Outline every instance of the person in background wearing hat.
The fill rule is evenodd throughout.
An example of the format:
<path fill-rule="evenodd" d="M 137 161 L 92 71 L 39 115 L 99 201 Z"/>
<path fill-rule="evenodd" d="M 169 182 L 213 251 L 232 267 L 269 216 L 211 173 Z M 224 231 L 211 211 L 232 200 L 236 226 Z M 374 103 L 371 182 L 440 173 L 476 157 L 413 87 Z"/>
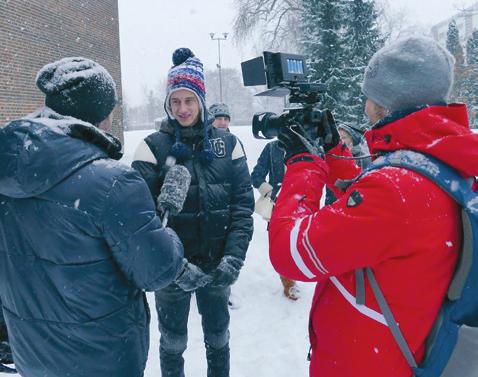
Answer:
<path fill-rule="evenodd" d="M 251 176 L 253 186 L 258 190 L 260 197 L 256 203 L 256 210 L 266 221 L 270 221 L 270 215 L 272 211 L 273 205 L 281 186 L 284 174 L 284 151 L 279 145 L 277 139 L 266 144 L 258 159 L 256 164 L 252 171 Z M 296 301 L 300 296 L 300 291 L 295 281 L 280 275 L 280 279 L 283 286 L 283 293 L 287 298 Z"/>
<path fill-rule="evenodd" d="M 209 112 L 214 119 L 212 125 L 216 128 L 227 130 L 229 130 L 229 127 L 231 119 L 229 108 L 226 103 L 215 103 L 209 107 Z"/>
<path fill-rule="evenodd" d="M 363 130 L 353 126 L 342 123 L 337 124 L 337 129 L 341 140 L 348 148 L 352 154 L 353 157 L 357 158 L 355 162 L 360 168 L 364 169 L 370 165 L 371 161 L 370 153 L 368 149 L 366 141 L 363 136 Z"/>
<path fill-rule="evenodd" d="M 113 110 L 117 101 L 115 82 L 105 68 L 90 59 L 74 57 L 60 60 L 44 66 L 37 75 L 36 84 L 45 95 L 45 107 L 0 129 L 0 295 L 16 367 L 22 376 L 74 377 L 95 376 L 138 377 L 143 375 L 149 349 L 149 310 L 142 290 L 153 291 L 167 285 L 179 276 L 185 279 L 183 248 L 173 230 L 163 228 L 146 184 L 138 172 L 119 163 L 121 143 L 105 131 L 111 127 Z"/>
<path fill-rule="evenodd" d="M 170 225 L 178 234 L 184 245 L 185 255 L 190 264 L 195 265 L 200 272 L 191 282 L 191 289 L 195 292 L 198 309 L 201 315 L 209 377 L 228 377 L 230 368 L 228 299 L 230 294 L 230 286 L 237 280 L 244 261 L 253 230 L 252 216 L 254 201 L 245 152 L 238 138 L 229 132 L 212 126 L 209 121 L 205 98 L 203 64 L 188 48 L 180 48 L 173 53 L 173 67 L 169 70 L 165 107 L 168 117 L 168 122 L 163 123 L 160 130 L 148 136 L 137 148 L 132 166 L 140 172 L 148 184 L 153 198 L 157 199 L 162 186 L 165 172 L 172 161 L 185 166 L 191 174 L 191 183 L 182 212 L 170 218 Z M 192 292 L 187 292 L 176 284 L 171 284 L 155 293 L 160 334 L 160 360 L 162 375 L 170 377 L 184 376 L 184 360 L 182 355 L 187 348 L 187 323 Z M 209 277 L 210 282 L 203 286 Z"/>
<path fill-rule="evenodd" d="M 215 103 L 210 106 L 208 110 L 213 119 L 212 125 L 216 128 L 222 129 L 230 132 L 229 127 L 231 119 L 229 108 L 226 103 Z M 239 302 L 240 302 L 237 296 L 233 294 L 232 289 L 229 298 L 228 304 L 231 309 L 236 309 L 240 307 Z"/>
<path fill-rule="evenodd" d="M 461 242 L 460 209 L 453 199 L 430 180 L 413 171 L 397 167 L 387 167 L 371 171 L 349 185 L 343 193 L 334 184 L 338 178 L 349 179 L 354 176 L 350 161 L 333 158 L 341 153 L 336 131 L 330 134 L 332 142 L 325 144 L 325 159 L 310 153 L 298 135 L 303 134 L 298 126 L 284 130 L 279 139 L 286 152 L 287 169 L 280 194 L 270 221 L 270 258 L 278 272 L 290 278 L 317 283 L 310 319 L 311 362 L 310 375 L 314 377 L 386 376 L 391 377 L 411 377 L 413 373 L 386 323 L 366 278 L 364 297 L 356 292 L 355 268 L 371 268 L 417 364 L 423 359 L 428 335 L 439 312 L 454 270 Z M 421 37 L 411 37 L 395 41 L 374 54 L 365 71 L 362 91 L 367 98 L 365 112 L 372 126 L 365 136 L 373 156 L 401 150 L 411 150 L 430 155 L 444 162 L 468 177 L 478 176 L 478 136 L 470 132 L 465 104 L 447 104 L 453 82 L 454 60 L 449 52 L 432 39 Z M 324 184 L 330 184 L 339 197 L 334 204 L 319 209 L 320 198 Z"/>
<path fill-rule="evenodd" d="M 356 127 L 342 123 L 338 123 L 337 126 L 337 130 L 341 141 L 349 150 L 354 158 L 355 164 L 362 169 L 367 168 L 371 162 L 371 158 L 366 141 L 363 136 L 363 130 Z M 328 205 L 336 201 L 336 198 L 332 190 L 326 186 L 325 204 Z"/>

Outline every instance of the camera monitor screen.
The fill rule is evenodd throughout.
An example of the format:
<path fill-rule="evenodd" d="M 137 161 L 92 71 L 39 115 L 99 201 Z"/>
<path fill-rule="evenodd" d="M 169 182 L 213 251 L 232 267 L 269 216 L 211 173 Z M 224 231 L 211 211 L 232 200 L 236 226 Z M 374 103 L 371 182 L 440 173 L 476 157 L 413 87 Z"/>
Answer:
<path fill-rule="evenodd" d="M 281 53 L 276 53 L 274 57 L 276 64 L 277 68 L 276 75 L 276 79 L 278 83 L 283 82 L 300 82 L 306 80 L 307 73 L 307 69 L 305 56 L 295 54 Z"/>
<path fill-rule="evenodd" d="M 288 58 L 287 60 L 286 58 L 287 65 L 287 69 L 289 74 L 304 74 L 304 69 L 303 60 L 301 59 L 292 59 Z"/>

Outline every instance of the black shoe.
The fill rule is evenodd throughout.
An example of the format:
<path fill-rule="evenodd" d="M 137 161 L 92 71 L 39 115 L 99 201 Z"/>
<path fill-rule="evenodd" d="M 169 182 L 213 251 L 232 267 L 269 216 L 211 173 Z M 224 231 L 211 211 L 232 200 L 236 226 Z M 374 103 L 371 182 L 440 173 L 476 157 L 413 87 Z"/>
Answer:
<path fill-rule="evenodd" d="M 0 343 L 0 363 L 3 364 L 13 364 L 13 359 L 11 349 L 9 345 L 8 341 L 3 341 L 1 342 Z"/>
<path fill-rule="evenodd" d="M 0 363 L 0 373 L 13 374 L 14 374 L 18 373 L 16 369 L 8 367 Z"/>

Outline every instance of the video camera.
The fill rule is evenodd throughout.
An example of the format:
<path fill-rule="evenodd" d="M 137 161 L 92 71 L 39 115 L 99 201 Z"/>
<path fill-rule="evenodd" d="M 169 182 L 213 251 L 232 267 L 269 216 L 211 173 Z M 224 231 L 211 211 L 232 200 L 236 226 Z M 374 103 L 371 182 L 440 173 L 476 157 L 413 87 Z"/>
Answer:
<path fill-rule="evenodd" d="M 332 116 L 330 112 L 321 111 L 318 107 L 320 100 L 320 94 L 325 92 L 327 86 L 317 83 L 310 83 L 307 79 L 307 68 L 305 56 L 280 52 L 276 53 L 264 51 L 262 56 L 246 61 L 241 63 L 244 86 L 267 85 L 268 90 L 255 95 L 257 96 L 282 97 L 289 95 L 289 102 L 300 106 L 284 109 L 284 113 L 278 115 L 272 112 L 256 113 L 253 118 L 252 126 L 254 137 L 260 139 L 269 139 L 278 136 L 281 128 L 296 123 L 301 124 L 311 137 L 316 138 L 319 129 L 322 125 L 324 119 Z M 325 120 L 330 123 L 330 118 Z"/>

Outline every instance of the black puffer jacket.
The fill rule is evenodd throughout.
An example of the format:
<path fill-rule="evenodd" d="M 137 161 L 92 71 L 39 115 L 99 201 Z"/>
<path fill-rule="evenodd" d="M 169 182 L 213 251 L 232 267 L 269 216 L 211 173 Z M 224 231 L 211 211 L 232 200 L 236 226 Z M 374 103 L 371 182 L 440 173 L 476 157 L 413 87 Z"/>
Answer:
<path fill-rule="evenodd" d="M 200 124 L 190 128 L 181 128 L 181 140 L 193 149 L 193 157 L 182 163 L 191 173 L 191 183 L 183 209 L 179 215 L 170 217 L 169 224 L 178 234 L 184 245 L 186 259 L 206 269 L 214 268 L 224 255 L 231 255 L 244 260 L 253 229 L 252 215 L 254 206 L 254 200 L 246 158 L 242 145 L 235 135 L 208 125 L 208 135 L 212 145 L 215 157 L 211 163 L 203 163 L 198 157 L 203 145 L 204 126 Z M 168 122 L 163 122 L 160 130 L 150 135 L 138 146 L 132 166 L 139 171 L 148 184 L 153 197 L 156 201 L 162 187 L 164 176 L 164 163 L 175 140 L 174 127 Z"/>
<path fill-rule="evenodd" d="M 284 151 L 279 147 L 277 139 L 275 141 L 268 143 L 264 148 L 251 174 L 252 182 L 253 186 L 258 189 L 266 180 L 268 177 L 268 183 L 273 187 L 272 192 L 272 198 L 275 198 L 280 188 L 284 174 Z"/>

